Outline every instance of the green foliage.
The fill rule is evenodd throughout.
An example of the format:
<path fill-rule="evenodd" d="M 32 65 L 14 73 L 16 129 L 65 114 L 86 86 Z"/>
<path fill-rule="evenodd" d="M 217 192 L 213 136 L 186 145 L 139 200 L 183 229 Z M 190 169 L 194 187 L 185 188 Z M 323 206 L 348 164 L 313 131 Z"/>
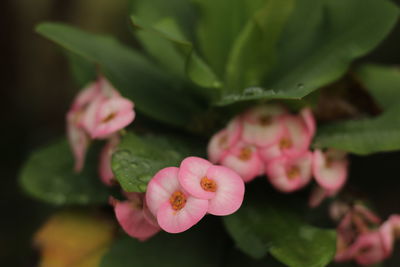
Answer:
<path fill-rule="evenodd" d="M 358 154 L 364 155 L 379 152 L 388 151 L 392 151 L 400 149 L 400 70 L 396 68 L 373 65 L 367 65 L 360 68 L 357 74 L 359 80 L 376 100 L 383 109 L 383 113 L 376 117 L 345 121 L 329 124 L 320 128 L 315 141 L 315 147 L 331 147 Z"/>
<path fill-rule="evenodd" d="M 198 111 L 198 107 L 193 100 L 187 90 L 179 87 L 182 85 L 174 81 L 163 72 L 156 66 L 138 53 L 121 44 L 113 38 L 106 36 L 91 34 L 66 25 L 55 23 L 43 23 L 36 28 L 37 32 L 68 50 L 99 66 L 107 77 L 123 95 L 132 99 L 136 104 L 138 110 L 151 117 L 170 124 L 183 126 L 190 121 L 194 113 Z"/>
<path fill-rule="evenodd" d="M 145 242 L 141 242 L 126 236 L 118 240 L 114 243 L 109 251 L 102 260 L 101 267 L 129 267 L 133 266 L 148 267 L 185 267 L 189 266 L 194 267 L 219 267 L 222 255 L 221 245 L 221 241 L 218 234 L 213 235 L 208 232 L 202 232 L 197 229 L 193 229 L 181 234 L 172 236 L 166 233 L 161 233 Z"/>
<path fill-rule="evenodd" d="M 265 195 L 258 198 L 253 196 L 250 200 L 248 197 L 239 211 L 232 215 L 225 217 L 224 221 L 228 231 L 233 238 L 237 245 L 242 251 L 256 259 L 261 259 L 269 252 L 277 259 L 283 263 L 291 267 L 322 267 L 327 265 L 332 259 L 335 253 L 336 245 L 336 239 L 334 231 L 320 229 L 309 225 L 299 218 L 294 211 L 294 207 L 290 208 L 282 204 L 278 204 L 279 201 L 266 198 Z"/>
<path fill-rule="evenodd" d="M 145 192 L 149 180 L 162 168 L 174 166 L 178 167 L 181 161 L 185 156 L 194 155 L 189 152 L 190 146 L 182 141 L 172 138 L 165 137 L 145 136 L 140 136 L 130 133 L 124 136 L 113 156 L 112 161 L 112 168 L 117 180 L 118 180 L 124 190 L 128 192 Z"/>
<path fill-rule="evenodd" d="M 58 205 L 67 205 L 77 204 L 82 205 L 107 203 L 109 192 L 101 182 L 97 174 L 98 150 L 92 148 L 88 155 L 85 167 L 81 173 L 76 173 L 73 171 L 74 161 L 72 153 L 66 140 L 63 140 L 35 151 L 28 160 L 22 170 L 20 177 L 20 181 L 23 188 L 28 194 L 42 201 Z"/>
<path fill-rule="evenodd" d="M 239 101 L 254 99 L 276 98 L 293 99 L 298 99 L 323 86 L 339 78 L 347 69 L 352 60 L 364 55 L 375 47 L 389 32 L 398 18 L 398 8 L 389 1 L 363 0 L 326 0 L 322 1 L 306 0 L 298 1 L 292 13 L 286 24 L 284 31 L 281 35 L 273 35 L 273 37 L 280 37 L 278 41 L 272 42 L 277 44 L 276 63 L 272 68 L 262 83 L 248 89 L 243 88 L 241 93 L 225 94 L 219 104 L 228 104 Z M 251 52 L 257 55 L 261 52 L 255 50 Z"/>

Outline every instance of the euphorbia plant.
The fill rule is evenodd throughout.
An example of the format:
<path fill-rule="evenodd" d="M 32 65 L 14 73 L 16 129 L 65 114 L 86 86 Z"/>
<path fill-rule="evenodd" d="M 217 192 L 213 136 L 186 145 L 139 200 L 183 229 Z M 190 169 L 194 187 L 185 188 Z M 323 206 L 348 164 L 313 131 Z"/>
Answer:
<path fill-rule="evenodd" d="M 138 0 L 132 2 L 131 20 L 134 34 L 143 49 L 139 51 L 120 43 L 111 37 L 91 34 L 60 23 L 42 23 L 37 28 L 38 33 L 56 43 L 80 59 L 70 62 L 86 82 L 67 113 L 67 133 L 69 144 L 62 140 L 34 153 L 25 166 L 21 176 L 22 186 L 35 198 L 58 205 L 81 205 L 98 209 L 105 207 L 109 212 L 105 214 L 121 226 L 112 241 L 95 264 L 102 266 L 199 266 L 286 265 L 292 267 L 323 267 L 334 261 L 353 261 L 362 265 L 374 264 L 390 257 L 399 231 L 398 215 L 394 215 L 381 225 L 372 212 L 353 195 L 347 193 L 345 185 L 352 182 L 351 155 L 400 150 L 399 103 L 400 72 L 397 68 L 372 65 L 354 65 L 348 74 L 351 63 L 375 48 L 389 32 L 398 19 L 398 8 L 387 0 L 261 0 L 253 1 L 233 0 L 157 1 Z M 329 108 L 320 103 L 332 102 L 341 90 L 338 79 L 351 91 L 355 83 L 380 106 L 382 113 L 372 118 L 367 109 L 342 121 L 333 114 L 328 121 L 321 115 Z M 331 201 L 331 216 L 323 217 L 324 224 L 310 220 L 315 207 L 324 208 Z M 315 188 L 308 193 L 310 183 Z"/>

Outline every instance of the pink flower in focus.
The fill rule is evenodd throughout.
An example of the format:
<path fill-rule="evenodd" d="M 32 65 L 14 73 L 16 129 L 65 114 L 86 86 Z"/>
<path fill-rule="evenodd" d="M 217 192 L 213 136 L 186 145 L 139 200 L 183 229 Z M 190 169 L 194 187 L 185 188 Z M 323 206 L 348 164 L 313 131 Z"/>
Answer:
<path fill-rule="evenodd" d="M 241 141 L 229 150 L 229 152 L 222 158 L 221 163 L 222 165 L 230 168 L 240 175 L 245 182 L 248 182 L 252 180 L 256 177 L 262 174 L 264 169 L 264 165 L 259 155 L 255 146 L 247 144 Z"/>
<path fill-rule="evenodd" d="M 329 191 L 339 191 L 344 185 L 347 179 L 348 171 L 348 161 L 345 153 L 335 150 L 330 150 L 323 152 L 320 150 L 315 150 L 313 156 L 313 174 L 318 184 L 323 188 Z"/>
<path fill-rule="evenodd" d="M 237 117 L 230 122 L 226 128 L 220 131 L 213 136 L 210 141 L 207 148 L 209 158 L 211 162 L 216 163 L 220 161 L 224 157 L 225 157 L 231 147 L 233 147 L 239 140 L 241 135 L 242 129 L 242 125 L 240 117 Z"/>
<path fill-rule="evenodd" d="M 117 219 L 119 223 L 126 233 L 132 237 L 136 238 L 139 240 L 144 241 L 153 236 L 160 231 L 160 227 L 157 224 L 156 220 L 148 209 L 144 200 L 144 194 L 136 193 L 126 193 L 128 200 L 124 201 L 119 201 L 115 199 L 111 198 L 110 201 L 114 207 L 114 211 Z"/>
<path fill-rule="evenodd" d="M 221 216 L 232 214 L 239 209 L 243 201 L 245 188 L 244 187 L 244 182 L 240 176 L 230 169 L 225 167 L 212 165 L 209 161 L 196 157 L 189 157 L 181 162 L 178 178 L 180 183 L 185 190 L 192 195 L 197 198 L 209 200 L 208 213 Z"/>
<path fill-rule="evenodd" d="M 243 116 L 243 129 L 242 140 L 247 143 L 255 145 L 259 147 L 266 147 L 277 143 L 281 136 L 284 132 L 284 128 L 281 119 L 282 115 L 286 114 L 287 112 L 284 108 L 279 105 L 274 105 L 266 105 L 258 106 L 247 111 Z"/>
<path fill-rule="evenodd" d="M 280 191 L 288 193 L 301 189 L 309 183 L 311 179 L 312 152 L 305 152 L 304 154 L 295 158 L 283 157 L 276 159 L 269 163 L 266 167 L 266 174 L 269 180 L 274 187 Z"/>
<path fill-rule="evenodd" d="M 114 175 L 112 171 L 111 164 L 112 155 L 115 149 L 119 143 L 120 139 L 118 135 L 113 135 L 109 140 L 105 146 L 103 148 L 100 155 L 99 172 L 100 177 L 102 181 L 105 185 L 111 186 L 113 184 L 114 180 Z"/>
<path fill-rule="evenodd" d="M 146 198 L 147 204 L 150 210 L 156 217 L 160 227 L 167 232 L 172 233 L 179 233 L 185 231 L 200 221 L 206 215 L 209 205 L 209 201 L 204 199 L 199 199 L 192 196 L 179 184 L 178 175 L 179 169 L 175 167 L 169 167 L 161 170 L 155 175 L 149 183 L 147 189 Z"/>

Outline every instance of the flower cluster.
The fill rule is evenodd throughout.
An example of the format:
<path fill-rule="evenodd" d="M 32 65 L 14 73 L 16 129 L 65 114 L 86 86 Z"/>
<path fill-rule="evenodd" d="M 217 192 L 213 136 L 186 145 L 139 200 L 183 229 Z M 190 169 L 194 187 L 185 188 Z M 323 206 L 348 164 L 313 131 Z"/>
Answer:
<path fill-rule="evenodd" d="M 112 138 L 115 133 L 129 124 L 135 119 L 135 113 L 133 109 L 134 105 L 131 101 L 121 96 L 105 78 L 101 77 L 97 81 L 90 84 L 80 92 L 74 100 L 70 109 L 67 114 L 67 134 L 75 159 L 75 171 L 79 172 L 83 168 L 87 149 L 92 139 L 112 139 L 111 143 L 111 147 L 117 142 L 117 138 Z M 103 154 L 107 154 L 105 151 Z"/>
<path fill-rule="evenodd" d="M 313 194 L 312 202 L 314 206 L 325 197 L 336 194 L 343 186 L 347 177 L 347 162 L 346 155 L 333 150 L 325 151 L 318 150 L 311 152 L 309 148 L 316 130 L 316 125 L 314 117 L 310 109 L 305 107 L 298 115 L 291 114 L 281 105 L 268 104 L 255 107 L 250 109 L 231 120 L 225 129 L 221 130 L 212 137 L 208 146 L 209 159 L 215 163 L 219 163 L 232 169 L 239 173 L 245 182 L 249 182 L 261 174 L 265 174 L 270 182 L 277 190 L 287 193 L 301 189 L 311 181 L 313 176 L 319 186 L 317 194 Z"/>
<path fill-rule="evenodd" d="M 386 222 L 382 223 L 380 218 L 364 206 L 358 204 L 350 206 L 340 202 L 334 202 L 331 208 L 331 216 L 335 219 L 339 219 L 340 221 L 337 231 L 337 253 L 335 259 L 338 262 L 342 262 L 354 260 L 361 265 L 369 265 L 378 263 L 389 257 L 392 253 L 395 239 L 400 237 L 400 215 L 392 215 Z"/>
<path fill-rule="evenodd" d="M 144 240 L 157 233 L 160 228 L 169 233 L 179 233 L 187 230 L 200 221 L 207 213 L 220 216 L 228 215 L 234 213 L 241 206 L 244 196 L 244 183 L 240 176 L 233 171 L 226 167 L 213 165 L 209 161 L 196 157 L 188 157 L 182 161 L 180 167 L 168 167 L 163 169 L 156 173 L 154 177 L 149 182 L 146 194 L 136 195 L 128 195 L 128 201 L 120 202 L 114 200 L 113 202 L 117 219 L 125 231 L 133 237 Z M 147 201 L 142 201 L 144 197 Z"/>

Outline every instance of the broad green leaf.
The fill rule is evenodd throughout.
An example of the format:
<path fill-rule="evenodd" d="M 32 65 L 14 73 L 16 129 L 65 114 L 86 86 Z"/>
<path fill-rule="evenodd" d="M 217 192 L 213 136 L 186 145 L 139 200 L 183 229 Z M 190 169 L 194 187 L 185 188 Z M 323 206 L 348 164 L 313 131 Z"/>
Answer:
<path fill-rule="evenodd" d="M 266 256 L 261 259 L 255 259 L 251 258 L 240 251 L 236 249 L 235 249 L 233 250 L 232 250 L 227 258 L 226 263 L 226 264 L 222 266 L 231 267 L 283 267 L 287 266 L 283 264 L 274 259 L 270 254 Z"/>
<path fill-rule="evenodd" d="M 135 103 L 135 107 L 146 115 L 164 122 L 179 126 L 183 126 L 191 120 L 193 113 L 198 111 L 198 106 L 195 104 L 188 91 L 177 88 L 176 83 L 158 68 L 141 55 L 108 36 L 97 35 L 85 32 L 66 25 L 53 23 L 45 23 L 39 25 L 36 30 L 42 35 L 58 44 L 73 53 L 74 53 L 99 66 L 105 74 L 116 87 L 123 95 L 132 99 Z"/>
<path fill-rule="evenodd" d="M 366 65 L 357 72 L 358 79 L 366 88 L 384 109 L 381 115 L 374 117 L 355 120 L 349 120 L 330 124 L 320 127 L 314 143 L 314 147 L 330 147 L 361 155 L 365 155 L 379 152 L 400 150 L 400 70 L 396 68 L 371 65 Z"/>
<path fill-rule="evenodd" d="M 383 109 L 387 109 L 399 104 L 400 100 L 400 67 L 391 67 L 378 65 L 368 64 L 359 68 L 356 74 L 359 78 L 359 79 L 368 90 L 378 103 Z"/>
<path fill-rule="evenodd" d="M 200 13 L 200 17 L 197 28 L 197 34 L 201 51 L 216 73 L 222 77 L 225 73 L 226 63 L 234 42 L 247 23 L 248 19 L 252 17 L 258 8 L 262 7 L 265 0 L 217 0 L 194 0 L 194 3 L 198 6 Z"/>
<path fill-rule="evenodd" d="M 66 55 L 68 59 L 72 75 L 77 84 L 78 85 L 82 87 L 86 86 L 89 82 L 95 80 L 97 75 L 96 70 L 96 66 L 88 61 L 77 55 L 70 52 L 66 51 Z"/>
<path fill-rule="evenodd" d="M 52 204 L 61 205 L 67 205 L 77 204 L 82 205 L 107 203 L 109 193 L 105 186 L 101 183 L 97 174 L 98 150 L 94 149 L 90 150 L 87 158 L 85 167 L 81 173 L 76 173 L 73 171 L 74 161 L 72 153 L 66 140 L 63 140 L 35 151 L 30 157 L 23 167 L 20 177 L 21 184 L 24 190 L 33 197 Z"/>
<path fill-rule="evenodd" d="M 240 93 L 245 87 L 255 86 L 259 85 L 267 73 L 272 68 L 276 55 L 276 45 L 281 32 L 293 8 L 295 0 L 268 0 L 262 8 L 255 13 L 240 33 L 235 41 L 227 63 L 226 78 L 226 87 L 223 94 Z"/>
<path fill-rule="evenodd" d="M 128 192 L 145 192 L 149 181 L 160 169 L 173 166 L 178 167 L 181 161 L 185 156 L 189 155 L 188 149 L 185 145 L 173 139 L 165 137 L 145 136 L 141 137 L 132 133 L 128 133 L 123 138 L 112 158 L 112 168 L 117 180 L 118 180 L 124 190 Z"/>
<path fill-rule="evenodd" d="M 244 100 L 273 98 L 298 99 L 323 86 L 334 81 L 344 74 L 353 60 L 366 54 L 379 44 L 395 24 L 398 18 L 398 9 L 391 1 L 363 0 L 325 0 L 321 1 L 307 0 L 298 1 L 279 41 L 277 55 L 277 65 L 271 70 L 263 83 L 256 87 L 251 87 L 239 94 L 226 95 L 219 103 L 223 105 Z"/>
<path fill-rule="evenodd" d="M 284 205 L 277 204 L 277 201 L 273 201 L 264 196 L 257 198 L 247 199 L 239 211 L 232 215 L 223 218 L 227 229 L 239 248 L 247 254 L 256 259 L 262 259 L 268 252 L 281 262 L 291 267 L 322 267 L 327 265 L 331 261 L 334 256 L 336 247 L 336 239 L 334 231 L 320 229 L 307 224 L 295 214 L 295 211 Z"/>
<path fill-rule="evenodd" d="M 184 233 L 176 235 L 161 233 L 145 242 L 141 242 L 126 236 L 116 241 L 112 246 L 110 250 L 104 257 L 100 267 L 129 267 L 133 266 L 148 267 L 205 267 L 219 267 L 222 255 L 221 246 L 221 241 L 218 234 L 217 235 L 204 231 L 198 231 L 198 229 L 192 229 Z"/>
<path fill-rule="evenodd" d="M 179 57 L 181 58 L 169 61 L 165 54 L 157 56 L 164 49 L 157 45 L 156 49 L 162 49 L 154 52 L 162 64 L 163 63 L 167 68 L 179 68 L 176 70 L 182 69 L 191 80 L 197 85 L 208 88 L 217 88 L 221 86 L 221 84 L 218 78 L 213 72 L 211 68 L 202 60 L 194 50 L 193 44 L 187 40 L 180 28 L 172 18 L 166 18 L 150 26 L 142 22 L 139 18 L 132 16 L 132 20 L 134 25 L 143 31 L 145 31 L 147 35 L 152 34 L 156 36 L 161 36 L 163 39 L 162 43 L 165 47 L 169 55 L 171 55 L 170 50 L 175 52 L 174 58 Z M 153 39 L 146 42 L 148 46 L 150 41 L 153 42 L 157 40 Z M 172 66 L 175 64 L 182 64 L 182 68 L 178 65 Z M 155 45 L 154 44 L 150 44 L 150 48 Z"/>

